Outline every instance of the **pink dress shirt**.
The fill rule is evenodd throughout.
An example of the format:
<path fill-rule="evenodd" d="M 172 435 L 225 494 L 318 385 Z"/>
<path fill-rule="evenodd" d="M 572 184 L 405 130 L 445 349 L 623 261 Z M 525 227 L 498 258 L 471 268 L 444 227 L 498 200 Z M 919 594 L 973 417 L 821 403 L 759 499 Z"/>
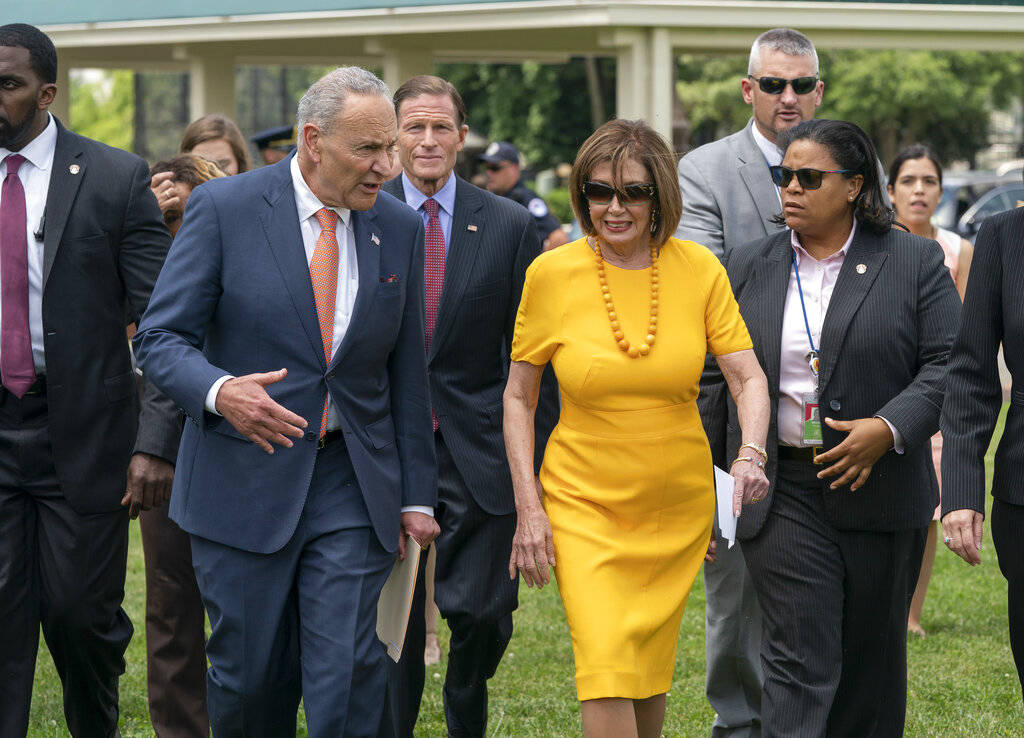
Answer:
<path fill-rule="evenodd" d="M 791 446 L 803 446 L 803 421 L 802 400 L 803 394 L 816 392 L 817 383 L 806 359 L 810 348 L 795 270 L 791 269 L 783 319 L 780 358 L 780 378 L 778 420 L 779 444 Z M 796 255 L 807 318 L 815 348 L 821 350 L 821 330 L 837 279 L 857 229 L 857 222 L 855 218 L 850 233 L 840 251 L 820 261 L 808 254 L 801 245 L 797 233 L 791 230 L 791 242 Z M 893 425 L 883 418 L 892 432 L 897 452 L 902 452 L 902 439 Z M 822 410 L 822 423 L 827 414 Z"/>

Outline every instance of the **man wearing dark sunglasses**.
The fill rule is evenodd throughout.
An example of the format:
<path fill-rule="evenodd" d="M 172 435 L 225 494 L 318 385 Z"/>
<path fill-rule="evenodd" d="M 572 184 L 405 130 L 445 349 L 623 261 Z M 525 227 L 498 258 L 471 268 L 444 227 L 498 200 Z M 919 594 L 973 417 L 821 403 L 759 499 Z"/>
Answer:
<path fill-rule="evenodd" d="M 684 207 L 676 237 L 699 242 L 724 259 L 731 250 L 762 238 L 781 228 L 769 220 L 782 209 L 778 189 L 773 183 L 769 167 L 781 164 L 783 155 L 776 144 L 780 134 L 813 116 L 822 99 L 823 83 L 819 78 L 818 61 L 814 46 L 806 36 L 792 29 L 772 29 L 760 35 L 752 45 L 747 76 L 739 82 L 744 101 L 752 107 L 752 119 L 742 130 L 690 152 L 680 161 L 678 173 Z M 705 563 L 706 621 L 706 693 L 716 715 L 711 734 L 714 738 L 759 738 L 761 677 L 760 654 L 761 611 L 738 545 L 730 548 L 715 533 L 715 561 Z M 726 468 L 724 439 L 711 432 L 709 438 L 716 465 Z M 701 408 L 711 399 L 702 383 Z"/>

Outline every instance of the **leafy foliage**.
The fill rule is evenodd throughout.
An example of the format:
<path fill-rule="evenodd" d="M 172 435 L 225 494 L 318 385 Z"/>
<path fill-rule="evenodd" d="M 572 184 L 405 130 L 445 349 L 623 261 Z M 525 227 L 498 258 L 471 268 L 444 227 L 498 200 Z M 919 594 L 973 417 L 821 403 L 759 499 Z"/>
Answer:
<path fill-rule="evenodd" d="M 134 127 L 133 123 L 135 108 L 132 71 L 116 70 L 96 80 L 73 74 L 70 83 L 70 127 L 78 133 L 115 147 L 131 150 L 133 141 Z"/>
<path fill-rule="evenodd" d="M 516 144 L 532 169 L 541 169 L 574 160 L 577 149 L 593 130 L 585 66 L 583 58 L 573 58 L 568 64 L 541 64 L 533 62 L 518 64 L 437 64 L 435 73 L 451 82 L 460 92 L 467 106 L 469 124 L 489 140 L 506 140 Z M 613 59 L 599 59 L 597 64 L 606 120 L 614 116 L 615 63 Z"/>
<path fill-rule="evenodd" d="M 819 52 L 822 78 L 825 82 L 824 100 L 817 116 L 848 120 L 862 126 L 874 140 L 884 163 L 904 146 L 919 141 L 931 145 L 942 160 L 971 159 L 988 144 L 988 121 L 991 113 L 1024 93 L 1024 55 L 1000 53 L 869 50 Z M 684 56 L 680 57 L 677 64 L 677 87 L 691 123 L 691 145 L 697 145 L 739 129 L 750 117 L 750 108 L 742 102 L 738 82 L 746 72 L 746 56 Z"/>

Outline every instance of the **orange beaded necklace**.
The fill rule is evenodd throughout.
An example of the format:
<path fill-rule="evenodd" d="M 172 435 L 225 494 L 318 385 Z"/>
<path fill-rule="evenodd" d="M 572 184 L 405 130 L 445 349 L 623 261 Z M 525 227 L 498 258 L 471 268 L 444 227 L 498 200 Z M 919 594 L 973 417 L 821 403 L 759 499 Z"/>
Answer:
<path fill-rule="evenodd" d="M 601 291 L 614 337 L 619 348 L 632 359 L 648 356 L 656 338 L 659 304 L 658 293 L 659 287 L 658 264 L 658 248 L 651 246 L 650 299 L 650 308 L 649 323 L 645 341 L 638 346 L 632 344 L 625 337 L 617 316 L 607 281 L 604 260 L 598 240 L 588 238 L 588 244 L 595 254 L 597 270 Z"/>

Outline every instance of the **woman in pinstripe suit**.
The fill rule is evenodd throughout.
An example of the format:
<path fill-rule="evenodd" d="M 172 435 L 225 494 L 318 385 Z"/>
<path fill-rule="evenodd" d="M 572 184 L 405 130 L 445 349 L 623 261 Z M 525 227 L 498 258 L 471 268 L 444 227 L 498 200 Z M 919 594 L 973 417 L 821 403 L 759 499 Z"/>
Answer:
<path fill-rule="evenodd" d="M 960 303 L 937 243 L 891 228 L 893 215 L 884 202 L 874 148 L 862 130 L 849 123 L 819 119 L 800 124 L 789 133 L 783 165 L 770 171 L 781 191 L 782 217 L 789 229 L 731 254 L 727 270 L 772 394 L 768 474 L 772 489 L 762 503 L 745 508 L 737 530 L 764 616 L 762 736 L 890 738 L 902 735 L 906 693 L 906 618 L 929 521 L 939 496 L 928 441 L 937 429 L 944 388 L 946 360 Z M 727 428 L 727 449 L 735 454 L 734 411 L 713 383 L 706 392 L 712 404 L 710 417 Z"/>

